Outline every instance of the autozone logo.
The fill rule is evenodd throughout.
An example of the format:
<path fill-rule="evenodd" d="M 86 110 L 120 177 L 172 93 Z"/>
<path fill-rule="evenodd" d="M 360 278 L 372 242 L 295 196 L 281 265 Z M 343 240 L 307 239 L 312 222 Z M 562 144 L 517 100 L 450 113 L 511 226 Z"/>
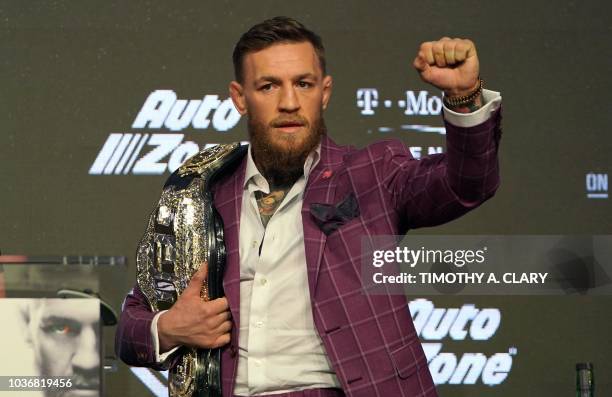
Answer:
<path fill-rule="evenodd" d="M 186 129 L 201 130 L 211 129 L 218 132 L 225 132 L 236 126 L 241 117 L 240 113 L 236 110 L 230 98 L 222 100 L 216 95 L 205 95 L 200 99 L 179 99 L 173 90 L 154 90 L 147 98 L 132 124 L 133 131 L 128 133 L 110 133 L 89 170 L 89 175 L 158 175 L 176 170 L 185 160 L 197 153 L 200 149 L 199 145 L 192 141 L 185 141 L 185 134 L 179 133 L 148 133 L 144 130 L 157 130 L 164 129 L 174 132 L 182 131 Z M 215 145 L 209 142 L 206 147 Z"/>
<path fill-rule="evenodd" d="M 474 341 L 488 341 L 496 334 L 501 322 L 501 311 L 496 308 L 490 308 L 478 309 L 474 304 L 465 304 L 460 308 L 436 308 L 432 302 L 426 299 L 417 299 L 409 302 L 409 307 L 417 333 L 421 339 L 423 348 L 428 361 L 428 365 L 435 384 L 465 385 L 475 384 L 480 380 L 484 385 L 495 386 L 501 384 L 507 377 L 512 368 L 513 356 L 517 354 L 517 347 L 510 347 L 507 352 L 496 353 L 490 356 L 480 353 L 463 353 L 460 358 L 455 353 L 441 352 L 443 345 L 442 341 L 447 338 L 457 341 L 462 341 L 468 338 Z"/>

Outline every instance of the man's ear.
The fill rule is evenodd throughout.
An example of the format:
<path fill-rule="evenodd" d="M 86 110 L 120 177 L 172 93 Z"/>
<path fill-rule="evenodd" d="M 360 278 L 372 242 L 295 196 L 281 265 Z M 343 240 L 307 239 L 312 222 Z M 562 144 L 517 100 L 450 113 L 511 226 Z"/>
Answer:
<path fill-rule="evenodd" d="M 234 105 L 241 115 L 244 115 L 246 112 L 246 103 L 244 95 L 244 90 L 242 85 L 236 81 L 232 81 L 229 85 L 229 93 L 231 98 Z"/>
<path fill-rule="evenodd" d="M 333 83 L 333 79 L 330 75 L 326 75 L 323 80 L 323 92 L 322 103 L 322 107 L 324 110 L 326 109 L 328 104 L 331 97 Z"/>

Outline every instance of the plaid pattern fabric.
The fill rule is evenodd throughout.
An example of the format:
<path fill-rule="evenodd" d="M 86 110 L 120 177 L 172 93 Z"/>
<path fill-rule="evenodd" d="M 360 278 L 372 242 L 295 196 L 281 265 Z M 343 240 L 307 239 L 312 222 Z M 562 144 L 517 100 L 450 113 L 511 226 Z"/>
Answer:
<path fill-rule="evenodd" d="M 437 396 L 424 354 L 412 322 L 405 296 L 364 295 L 360 276 L 362 239 L 377 235 L 396 235 L 405 233 L 411 228 L 441 224 L 456 218 L 479 205 L 493 195 L 499 183 L 497 149 L 500 137 L 501 108 L 487 121 L 474 127 L 460 128 L 447 123 L 447 152 L 415 160 L 403 144 L 395 140 L 381 141 L 362 149 L 337 145 L 326 136 L 321 141 L 321 160 L 308 178 L 302 211 L 309 286 L 315 324 L 346 397 L 422 397 Z M 227 261 L 224 286 L 234 321 L 231 342 L 222 352 L 222 380 L 224 397 L 232 397 L 236 374 L 239 319 L 239 226 L 241 199 L 246 160 L 232 174 L 214 186 L 216 207 L 224 221 Z M 117 336 L 122 358 L 130 364 L 151 365 L 150 337 L 147 333 L 150 321 L 142 295 L 135 292 L 127 301 Z M 334 205 L 341 202 L 351 193 L 357 198 L 360 215 L 348 221 L 327 237 L 309 214 L 312 203 Z"/>
<path fill-rule="evenodd" d="M 151 323 L 155 314 L 151 310 L 146 297 L 140 290 L 136 284 L 124 301 L 120 319 L 115 336 L 115 352 L 126 364 L 134 366 L 145 366 L 160 370 L 166 369 L 156 363 L 155 350 L 154 352 L 151 330 Z"/>

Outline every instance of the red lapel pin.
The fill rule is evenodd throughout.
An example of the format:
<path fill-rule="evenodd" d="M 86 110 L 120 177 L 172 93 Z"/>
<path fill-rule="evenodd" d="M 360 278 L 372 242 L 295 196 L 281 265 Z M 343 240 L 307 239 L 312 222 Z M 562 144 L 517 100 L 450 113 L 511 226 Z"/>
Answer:
<path fill-rule="evenodd" d="M 327 179 L 331 177 L 332 173 L 332 171 L 328 169 L 327 169 L 323 172 L 322 177 L 323 179 Z"/>

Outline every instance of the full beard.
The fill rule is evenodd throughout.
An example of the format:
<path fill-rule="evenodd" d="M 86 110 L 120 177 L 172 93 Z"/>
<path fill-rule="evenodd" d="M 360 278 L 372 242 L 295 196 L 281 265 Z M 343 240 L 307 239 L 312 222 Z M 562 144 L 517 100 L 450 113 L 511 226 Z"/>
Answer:
<path fill-rule="evenodd" d="M 261 173 L 271 185 L 277 187 L 290 186 L 303 174 L 305 161 L 309 154 L 319 143 L 322 136 L 327 134 L 327 130 L 324 120 L 320 115 L 311 126 L 305 118 L 297 117 L 307 132 L 302 142 L 292 134 L 281 135 L 277 138 L 283 142 L 278 142 L 272 139 L 273 134 L 277 134 L 273 126 L 279 119 L 273 120 L 268 126 L 248 115 L 248 128 L 254 161 Z"/>

